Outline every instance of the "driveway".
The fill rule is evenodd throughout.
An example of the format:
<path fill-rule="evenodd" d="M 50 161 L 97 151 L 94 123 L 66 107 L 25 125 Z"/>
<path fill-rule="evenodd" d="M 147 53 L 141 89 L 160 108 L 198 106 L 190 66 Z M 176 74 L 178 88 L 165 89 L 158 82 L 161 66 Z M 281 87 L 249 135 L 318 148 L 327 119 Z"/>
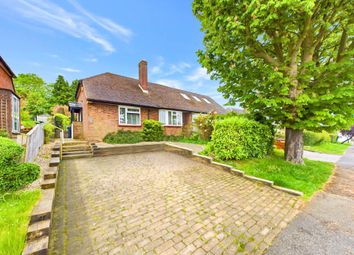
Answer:
<path fill-rule="evenodd" d="M 149 152 L 144 153 L 69 160 L 63 162 L 58 182 L 58 195 L 54 209 L 53 226 L 50 241 L 50 254 L 201 254 L 233 254 L 244 251 L 253 254 L 261 254 L 270 244 L 274 238 L 292 219 L 297 213 L 302 202 L 291 195 L 211 167 L 207 165 L 179 155 L 167 152 Z"/>
<path fill-rule="evenodd" d="M 267 254 L 272 255 L 308 255 L 312 254 L 321 255 L 331 255 L 333 254 L 354 255 L 354 146 L 351 146 L 346 153 L 337 163 L 336 171 L 330 182 L 323 192 L 318 193 L 300 214 L 289 225 L 278 237 L 275 241 L 273 246 L 269 250 Z"/>

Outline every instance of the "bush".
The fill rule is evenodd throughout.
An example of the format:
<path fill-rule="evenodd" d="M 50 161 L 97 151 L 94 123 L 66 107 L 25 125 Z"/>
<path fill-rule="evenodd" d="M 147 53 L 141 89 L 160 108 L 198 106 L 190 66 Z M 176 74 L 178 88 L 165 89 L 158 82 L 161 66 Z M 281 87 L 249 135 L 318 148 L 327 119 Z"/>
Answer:
<path fill-rule="evenodd" d="M 21 125 L 23 125 L 26 129 L 30 129 L 33 128 L 36 124 L 36 122 L 35 121 L 31 119 L 29 112 L 24 110 L 21 110 L 20 117 L 21 115 Z"/>
<path fill-rule="evenodd" d="M 215 121 L 211 142 L 207 144 L 206 152 L 218 159 L 226 160 L 231 159 L 238 159 L 236 160 L 251 158 L 261 158 L 269 154 L 273 147 L 273 138 L 272 133 L 269 127 L 258 122 L 239 116 L 241 117 L 232 117 Z"/>
<path fill-rule="evenodd" d="M 54 115 L 54 122 L 55 126 L 57 126 L 59 128 L 64 130 L 65 131 L 70 125 L 70 118 L 67 116 L 63 114 L 58 113 Z"/>
<path fill-rule="evenodd" d="M 50 139 L 54 138 L 54 131 L 56 127 L 52 124 L 50 123 L 46 123 L 43 127 L 44 131 L 45 141 L 46 144 L 50 142 Z"/>
<path fill-rule="evenodd" d="M 331 137 L 330 136 L 327 132 L 323 131 L 321 133 L 304 130 L 304 145 L 310 146 L 314 145 L 318 145 L 323 143 L 325 142 L 329 142 L 331 141 Z"/>
<path fill-rule="evenodd" d="M 143 141 L 143 137 L 142 132 L 138 132 L 128 131 L 118 130 L 120 131 L 110 133 L 105 136 L 103 140 L 104 142 L 112 144 L 126 144 L 142 142 Z"/>
<path fill-rule="evenodd" d="M 146 141 L 161 141 L 163 138 L 163 129 L 162 125 L 159 121 L 153 120 L 145 120 L 143 123 L 143 139 Z"/>
<path fill-rule="evenodd" d="M 197 128 L 200 135 L 201 139 L 206 140 L 210 140 L 212 132 L 213 132 L 213 125 L 216 118 L 216 114 L 212 113 L 207 113 L 209 114 L 200 114 L 196 117 L 194 118 L 195 124 Z"/>
<path fill-rule="evenodd" d="M 10 139 L 6 138 L 0 137 L 0 171 L 8 167 L 12 167 L 15 166 L 21 161 L 24 150 L 22 147 L 15 142 Z"/>
<path fill-rule="evenodd" d="M 36 180 L 38 177 L 40 172 L 40 168 L 38 165 L 31 163 L 23 163 L 15 166 L 5 168 L 5 169 L 0 170 L 0 193 L 8 192 L 11 191 L 15 191 L 22 188 Z"/>
<path fill-rule="evenodd" d="M 38 177 L 39 173 L 39 166 L 29 163 L 20 163 L 23 155 L 24 149 L 19 145 L 10 139 L 0 137 L 0 193 L 17 190 L 34 181 Z"/>
<path fill-rule="evenodd" d="M 0 137 L 3 137 L 8 138 L 9 136 L 8 132 L 6 131 L 8 130 L 0 129 Z"/>

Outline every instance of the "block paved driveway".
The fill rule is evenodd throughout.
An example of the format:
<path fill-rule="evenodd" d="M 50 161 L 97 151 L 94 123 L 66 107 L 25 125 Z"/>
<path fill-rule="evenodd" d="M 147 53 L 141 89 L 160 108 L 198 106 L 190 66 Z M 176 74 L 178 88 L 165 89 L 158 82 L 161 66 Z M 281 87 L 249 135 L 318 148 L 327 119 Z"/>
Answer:
<path fill-rule="evenodd" d="M 272 241 L 297 213 L 302 202 L 293 196 L 231 174 L 185 157 L 168 152 L 149 152 L 145 153 L 70 160 L 63 162 L 58 183 L 58 192 L 54 210 L 53 225 L 50 241 L 50 254 L 205 254 L 262 254 Z"/>

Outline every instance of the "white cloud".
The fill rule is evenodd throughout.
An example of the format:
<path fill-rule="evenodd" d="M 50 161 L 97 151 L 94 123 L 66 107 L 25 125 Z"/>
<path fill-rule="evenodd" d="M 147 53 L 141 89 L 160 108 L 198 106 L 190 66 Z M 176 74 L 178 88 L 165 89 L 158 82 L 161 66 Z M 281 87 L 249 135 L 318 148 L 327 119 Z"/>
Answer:
<path fill-rule="evenodd" d="M 195 81 L 206 80 L 210 80 L 210 78 L 208 74 L 206 69 L 201 67 L 199 67 L 190 75 L 185 77 L 189 81 Z"/>
<path fill-rule="evenodd" d="M 132 36 L 132 31 L 116 23 L 109 19 L 102 17 L 96 16 L 89 12 L 85 9 L 75 0 L 68 0 L 78 11 L 87 17 L 106 30 L 112 33 L 117 35 L 123 39 L 127 40 L 128 39 Z"/>
<path fill-rule="evenodd" d="M 94 57 L 90 57 L 92 58 L 85 58 L 84 61 L 93 63 L 98 62 L 98 59 Z"/>
<path fill-rule="evenodd" d="M 130 30 L 119 25 L 108 19 L 94 16 L 79 5 L 75 6 L 77 10 L 83 14 L 83 15 L 67 11 L 58 5 L 47 0 L 8 0 L 1 3 L 6 4 L 13 9 L 24 17 L 45 25 L 74 37 L 84 39 L 95 43 L 101 46 L 106 51 L 111 53 L 115 51 L 115 49 L 111 43 L 96 31 L 96 30 L 89 21 L 90 20 L 111 33 L 119 35 L 124 39 L 128 39 L 131 35 Z M 72 1 L 73 5 L 77 2 Z"/>
<path fill-rule="evenodd" d="M 49 54 L 49 56 L 53 58 L 58 59 L 60 58 L 59 55 L 55 54 Z"/>
<path fill-rule="evenodd" d="M 157 80 L 155 83 L 168 86 L 171 87 L 180 89 L 182 88 L 182 84 L 179 80 L 167 79 L 159 79 L 161 80 Z"/>
<path fill-rule="evenodd" d="M 160 71 L 162 71 L 160 66 L 153 66 L 151 70 L 151 72 L 154 74 L 158 74 L 162 72 Z"/>
<path fill-rule="evenodd" d="M 61 69 L 61 70 L 72 73 L 80 73 L 81 71 L 81 70 L 68 67 L 59 68 Z"/>
<path fill-rule="evenodd" d="M 180 74 L 185 72 L 185 70 L 191 67 L 191 65 L 185 62 L 181 62 L 177 64 L 172 64 L 169 69 L 166 73 L 166 75 L 172 75 L 177 73 L 181 73 Z"/>

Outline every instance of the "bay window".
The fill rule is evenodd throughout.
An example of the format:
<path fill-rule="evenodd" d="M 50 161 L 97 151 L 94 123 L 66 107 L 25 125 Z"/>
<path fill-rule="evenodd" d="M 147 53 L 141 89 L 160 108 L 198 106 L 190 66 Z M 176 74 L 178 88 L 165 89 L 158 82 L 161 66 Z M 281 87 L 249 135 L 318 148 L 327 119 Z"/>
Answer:
<path fill-rule="evenodd" d="M 19 133 L 20 131 L 20 112 L 19 99 L 15 96 L 13 94 L 12 99 L 12 132 L 15 133 Z"/>
<path fill-rule="evenodd" d="M 125 106 L 119 106 L 119 117 L 118 115 L 120 125 L 141 125 L 141 112 L 139 107 Z"/>
<path fill-rule="evenodd" d="M 160 109 L 159 112 L 159 120 L 163 125 L 170 126 L 182 126 L 183 124 L 182 117 L 183 115 L 181 111 L 166 110 Z"/>

